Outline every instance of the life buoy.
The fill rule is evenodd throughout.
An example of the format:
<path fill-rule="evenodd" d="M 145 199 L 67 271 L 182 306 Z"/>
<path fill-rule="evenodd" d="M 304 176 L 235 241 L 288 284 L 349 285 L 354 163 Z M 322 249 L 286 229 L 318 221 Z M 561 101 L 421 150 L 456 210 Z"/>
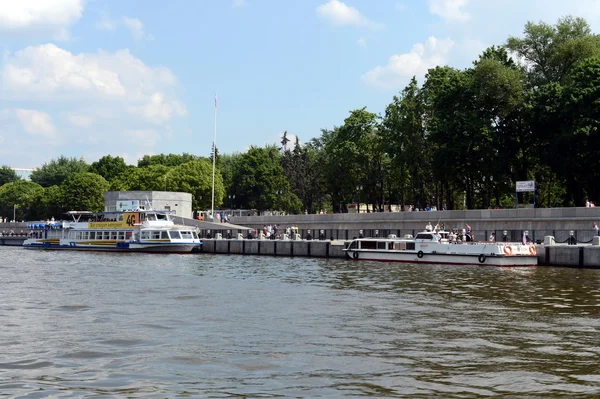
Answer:
<path fill-rule="evenodd" d="M 358 259 L 359 257 L 359 255 L 357 251 L 354 251 L 353 256 L 354 259 Z"/>
<path fill-rule="evenodd" d="M 512 256 L 513 254 L 513 250 L 511 246 L 508 245 L 504 247 L 504 253 L 508 256 Z"/>
<path fill-rule="evenodd" d="M 529 252 L 531 255 L 535 255 L 537 254 L 536 247 L 534 245 L 530 245 L 529 248 Z"/>
<path fill-rule="evenodd" d="M 424 254 L 423 251 L 419 251 L 417 254 L 418 259 L 419 258 L 423 258 Z"/>
<path fill-rule="evenodd" d="M 486 258 L 487 257 L 483 254 L 480 254 L 478 258 L 479 263 L 483 263 L 482 264 L 485 262 Z"/>

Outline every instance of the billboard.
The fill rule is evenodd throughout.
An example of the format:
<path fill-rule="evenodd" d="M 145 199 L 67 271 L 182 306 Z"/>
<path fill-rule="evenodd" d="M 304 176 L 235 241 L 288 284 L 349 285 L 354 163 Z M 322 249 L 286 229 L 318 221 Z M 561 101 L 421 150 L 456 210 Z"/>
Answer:
<path fill-rule="evenodd" d="M 138 200 L 119 200 L 121 201 L 116 201 L 116 211 L 128 211 L 140 209 L 140 201 Z"/>
<path fill-rule="evenodd" d="M 535 190 L 535 181 L 517 181 L 516 184 L 516 192 L 534 192 Z"/>

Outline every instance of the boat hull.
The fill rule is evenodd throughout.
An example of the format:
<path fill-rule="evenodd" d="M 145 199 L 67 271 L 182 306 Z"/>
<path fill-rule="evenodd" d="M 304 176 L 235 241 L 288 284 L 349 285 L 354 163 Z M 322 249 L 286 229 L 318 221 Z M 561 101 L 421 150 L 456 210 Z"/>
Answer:
<path fill-rule="evenodd" d="M 65 242 L 50 240 L 30 240 L 23 242 L 23 247 L 27 249 L 52 250 L 90 251 L 103 252 L 118 252 L 141 253 L 173 253 L 186 254 L 200 251 L 202 243 L 124 243 L 118 242 L 114 244 L 79 244 L 76 242 Z"/>
<path fill-rule="evenodd" d="M 355 260 L 366 260 L 388 262 L 396 262 L 428 264 L 467 265 L 494 266 L 537 266 L 537 256 L 534 255 L 530 256 L 514 256 L 474 254 L 442 254 L 422 253 L 421 258 L 418 251 L 410 252 L 406 251 L 401 253 L 389 251 L 383 251 L 355 250 L 349 249 L 345 251 L 349 258 Z"/>

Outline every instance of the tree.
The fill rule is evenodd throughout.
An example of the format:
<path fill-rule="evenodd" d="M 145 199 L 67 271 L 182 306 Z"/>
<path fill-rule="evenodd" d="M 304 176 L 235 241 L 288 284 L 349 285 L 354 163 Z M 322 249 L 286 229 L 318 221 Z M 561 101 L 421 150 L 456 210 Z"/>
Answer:
<path fill-rule="evenodd" d="M 167 174 L 167 189 L 170 191 L 184 192 L 192 194 L 192 210 L 203 210 L 210 209 L 212 205 L 212 163 L 207 159 L 199 159 L 178 166 L 170 170 Z M 215 205 L 222 204 L 225 192 L 221 175 L 218 170 L 215 174 Z"/>
<path fill-rule="evenodd" d="M 93 173 L 85 172 L 80 173 L 75 173 L 68 177 L 60 186 L 62 193 L 62 202 L 65 208 L 71 210 L 84 210 L 96 212 L 104 210 L 104 193 L 108 190 L 109 184 L 102 176 Z"/>
<path fill-rule="evenodd" d="M 166 190 L 168 181 L 168 172 L 173 168 L 160 164 L 150 165 L 152 166 L 131 169 L 126 175 L 121 175 L 118 179 L 114 180 L 110 183 L 111 190 L 154 191 L 161 191 Z"/>
<path fill-rule="evenodd" d="M 288 137 L 287 136 L 287 131 L 284 131 L 283 135 L 282 136 L 281 145 L 282 143 L 282 148 L 285 152 L 287 149 L 287 145 L 289 142 L 290 141 Z"/>
<path fill-rule="evenodd" d="M 0 214 L 10 220 L 13 219 L 13 214 L 16 214 L 16 220 L 30 220 L 34 214 L 33 208 L 39 195 L 45 190 L 37 183 L 23 180 L 19 180 L 3 185 L 0 191 Z"/>
<path fill-rule="evenodd" d="M 240 206 L 261 211 L 278 208 L 280 207 L 284 208 L 289 205 L 291 196 L 288 195 L 290 191 L 288 183 L 283 174 L 283 169 L 281 165 L 280 154 L 278 150 L 275 146 L 268 146 L 264 148 L 260 148 L 252 146 L 241 158 L 239 167 L 234 174 L 234 183 L 239 193 L 239 198 L 236 193 L 236 201 Z M 279 190 L 284 195 L 278 194 Z"/>
<path fill-rule="evenodd" d="M 588 58 L 600 55 L 600 36 L 592 34 L 589 24 L 582 18 L 567 16 L 562 18 L 553 26 L 543 22 L 538 23 L 528 22 L 525 27 L 523 38 L 509 37 L 505 45 L 509 50 L 514 52 L 527 62 L 532 88 L 551 82 L 562 82 L 578 63 Z"/>
<path fill-rule="evenodd" d="M 8 166 L 4 166 L 0 167 L 0 186 L 5 185 L 3 184 L 14 182 L 20 180 L 20 178 L 13 169 Z"/>
<path fill-rule="evenodd" d="M 106 155 L 90 165 L 89 172 L 98 174 L 103 177 L 110 182 L 114 180 L 125 173 L 128 169 L 127 165 L 122 157 L 114 157 L 110 155 Z"/>
<path fill-rule="evenodd" d="M 420 205 L 428 202 L 429 196 L 426 192 L 431 180 L 431 151 L 427 144 L 423 120 L 424 116 L 424 107 L 421 94 L 417 84 L 416 78 L 413 77 L 408 85 L 402 92 L 400 97 L 394 96 L 393 101 L 386 109 L 382 124 L 384 137 L 384 149 L 389 154 L 392 170 L 393 182 L 390 186 L 390 195 L 403 206 L 407 203 Z"/>
<path fill-rule="evenodd" d="M 30 177 L 31 181 L 38 183 L 43 187 L 49 187 L 53 185 L 59 185 L 71 175 L 75 173 L 87 172 L 89 167 L 83 159 L 69 158 L 62 156 L 56 160 L 52 160 L 48 163 L 43 164 L 42 167 L 33 171 Z"/>
<path fill-rule="evenodd" d="M 50 219 L 53 217 L 60 218 L 60 215 L 70 210 L 63 207 L 63 194 L 61 188 L 57 186 L 46 187 L 43 191 L 36 192 L 31 210 L 30 216 L 31 220 L 45 220 Z"/>
<path fill-rule="evenodd" d="M 181 155 L 177 154 L 168 154 L 150 155 L 146 155 L 140 160 L 138 160 L 138 167 L 146 167 L 154 165 L 162 165 L 171 167 L 178 166 L 185 163 L 195 160 L 199 158 L 198 156 L 186 153 L 182 153 Z"/>

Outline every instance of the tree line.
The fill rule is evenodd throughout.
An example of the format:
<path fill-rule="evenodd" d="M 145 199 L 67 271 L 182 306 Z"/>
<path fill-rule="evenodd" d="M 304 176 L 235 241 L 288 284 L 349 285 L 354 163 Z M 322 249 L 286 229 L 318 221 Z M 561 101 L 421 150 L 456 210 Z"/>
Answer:
<path fill-rule="evenodd" d="M 514 206 L 516 181 L 536 180 L 537 207 L 580 206 L 587 200 L 600 201 L 598 148 L 600 143 L 600 36 L 593 33 L 586 19 L 568 16 L 551 25 L 543 22 L 526 24 L 522 37 L 509 37 L 503 45 L 489 47 L 466 69 L 441 66 L 430 69 L 420 86 L 414 77 L 380 115 L 363 108 L 352 110 L 340 126 L 322 130 L 320 136 L 301 144 L 298 138 L 291 144 L 287 131 L 283 133 L 281 143 L 251 148 L 244 153 L 220 154 L 216 148 L 215 207 L 264 210 L 275 209 L 291 213 L 346 212 L 348 203 L 366 203 L 371 211 L 382 211 L 390 204 L 423 208 L 427 206 L 449 209 L 470 209 Z M 136 166 L 126 164 L 122 158 L 108 155 L 89 165 L 80 159 L 61 157 L 38 168 L 31 175 L 31 181 L 21 181 L 8 166 L 0 169 L 0 214 L 7 216 L 16 211 L 18 219 L 43 219 L 70 210 L 103 210 L 103 193 L 108 190 L 162 190 L 192 193 L 194 211 L 210 209 L 212 197 L 212 155 L 205 157 L 185 154 L 145 155 Z"/>

